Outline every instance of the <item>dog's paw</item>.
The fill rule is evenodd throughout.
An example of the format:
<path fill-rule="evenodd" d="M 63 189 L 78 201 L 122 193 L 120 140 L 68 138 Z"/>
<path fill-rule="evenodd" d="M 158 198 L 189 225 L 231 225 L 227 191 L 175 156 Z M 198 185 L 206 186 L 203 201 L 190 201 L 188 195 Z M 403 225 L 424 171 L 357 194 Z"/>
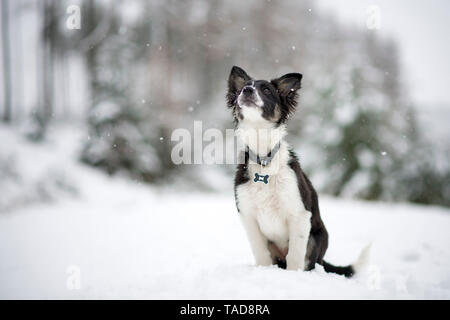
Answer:
<path fill-rule="evenodd" d="M 286 257 L 286 262 L 287 266 L 286 269 L 289 270 L 304 270 L 305 266 L 305 264 L 304 259 L 298 258 L 300 257 L 295 257 L 289 255 L 289 253 Z"/>
<path fill-rule="evenodd" d="M 256 259 L 256 265 L 259 266 L 271 266 L 272 264 L 272 260 L 270 256 L 263 256 L 265 257 L 260 257 Z"/>

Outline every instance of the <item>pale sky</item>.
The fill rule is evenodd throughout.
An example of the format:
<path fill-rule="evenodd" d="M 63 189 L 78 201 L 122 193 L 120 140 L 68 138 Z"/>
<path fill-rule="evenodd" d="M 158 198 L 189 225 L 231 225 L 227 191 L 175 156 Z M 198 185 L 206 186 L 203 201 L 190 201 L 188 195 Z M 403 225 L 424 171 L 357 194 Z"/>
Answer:
<path fill-rule="evenodd" d="M 380 8 L 381 28 L 374 31 L 383 36 L 392 37 L 398 41 L 403 74 L 408 86 L 411 97 L 418 106 L 446 105 L 450 109 L 450 0 L 444 0 L 323 0 L 317 0 L 317 6 L 320 10 L 335 14 L 340 21 L 366 29 L 367 9 L 369 5 L 376 5 Z"/>

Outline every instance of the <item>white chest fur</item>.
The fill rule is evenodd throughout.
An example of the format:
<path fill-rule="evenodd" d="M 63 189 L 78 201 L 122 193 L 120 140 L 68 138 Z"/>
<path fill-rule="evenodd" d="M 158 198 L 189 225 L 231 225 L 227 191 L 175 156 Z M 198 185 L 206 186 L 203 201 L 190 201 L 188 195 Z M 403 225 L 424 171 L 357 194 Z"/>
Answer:
<path fill-rule="evenodd" d="M 267 239 L 273 241 L 279 248 L 284 249 L 288 247 L 289 234 L 288 225 L 288 217 L 291 215 L 299 215 L 305 210 L 299 193 L 297 181 L 294 171 L 288 165 L 288 151 L 286 143 L 282 143 L 279 153 L 273 160 L 269 166 L 265 167 L 255 164 L 248 164 L 248 173 L 251 180 L 237 187 L 236 192 L 239 204 L 241 214 L 246 215 L 250 215 L 255 218 L 262 233 Z M 255 173 L 263 175 L 269 174 L 269 181 L 266 185 L 262 181 L 254 182 Z"/>

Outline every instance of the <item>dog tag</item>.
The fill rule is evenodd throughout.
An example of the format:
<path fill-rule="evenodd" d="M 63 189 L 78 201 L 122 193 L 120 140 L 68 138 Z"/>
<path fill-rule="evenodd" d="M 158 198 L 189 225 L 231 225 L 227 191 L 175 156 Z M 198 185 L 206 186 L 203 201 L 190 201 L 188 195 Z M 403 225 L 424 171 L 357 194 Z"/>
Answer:
<path fill-rule="evenodd" d="M 255 177 L 253 181 L 256 182 L 264 182 L 264 184 L 268 184 L 269 175 L 261 175 L 257 173 L 255 173 Z"/>

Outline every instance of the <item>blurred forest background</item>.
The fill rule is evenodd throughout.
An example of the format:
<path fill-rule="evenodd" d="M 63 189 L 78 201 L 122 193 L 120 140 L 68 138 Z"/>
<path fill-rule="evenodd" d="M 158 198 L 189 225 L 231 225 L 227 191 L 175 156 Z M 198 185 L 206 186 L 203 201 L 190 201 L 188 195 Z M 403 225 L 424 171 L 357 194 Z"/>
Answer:
<path fill-rule="evenodd" d="M 430 138 L 423 133 L 429 129 L 421 123 L 405 84 L 395 40 L 381 36 L 374 30 L 341 25 L 331 15 L 318 13 L 312 1 L 223 1 L 211 0 L 51 1 L 1 0 L 1 62 L 0 114 L 3 127 L 16 128 L 37 145 L 45 142 L 53 133 L 52 126 L 79 123 L 85 139 L 77 157 L 80 161 L 111 174 L 124 174 L 133 179 L 157 185 L 174 184 L 183 179 L 194 188 L 205 189 L 211 188 L 208 176 L 203 174 L 205 166 L 189 165 L 175 166 L 169 157 L 174 143 L 169 140 L 175 128 L 192 128 L 194 120 L 203 120 L 203 128 L 232 128 L 232 120 L 224 101 L 227 77 L 232 66 L 238 64 L 256 78 L 269 79 L 290 72 L 300 72 L 304 75 L 299 106 L 289 125 L 289 140 L 299 153 L 302 165 L 320 193 L 374 200 L 403 201 L 450 206 L 449 137 Z M 17 176 L 12 169 L 11 157 L 0 149 L 0 190 L 6 190 Z M 81 8 L 81 29 L 69 29 L 66 22 L 72 12 L 66 11 L 73 4 Z M 214 165 L 207 169 L 232 173 L 232 165 Z"/>

